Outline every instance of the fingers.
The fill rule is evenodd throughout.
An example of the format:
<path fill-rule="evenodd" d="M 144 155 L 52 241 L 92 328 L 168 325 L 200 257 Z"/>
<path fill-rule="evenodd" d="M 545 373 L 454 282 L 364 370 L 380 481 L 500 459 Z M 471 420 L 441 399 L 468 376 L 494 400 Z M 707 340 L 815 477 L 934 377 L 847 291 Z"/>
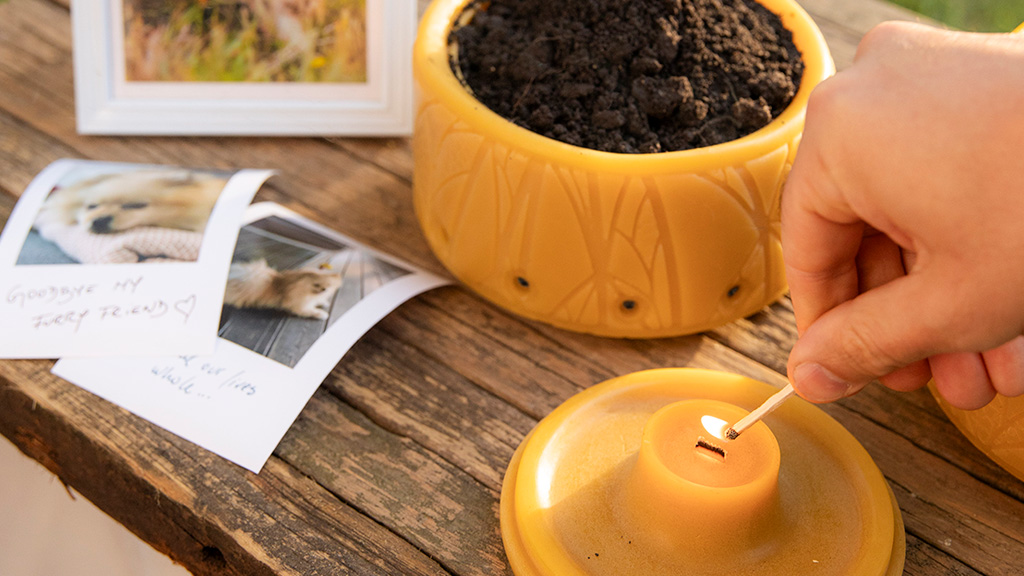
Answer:
<path fill-rule="evenodd" d="M 919 388 L 932 378 L 940 395 L 954 407 L 970 410 L 985 406 L 998 394 L 1009 397 L 1024 395 L 1024 336 L 1018 336 L 995 348 L 981 353 L 971 352 L 938 353 L 955 347 L 956 338 L 936 338 L 936 334 L 950 333 L 951 327 L 928 325 L 914 319 L 932 317 L 935 312 L 924 291 L 915 296 L 917 279 L 908 277 L 871 290 L 825 314 L 799 339 L 791 354 L 788 369 L 798 394 L 812 402 L 829 402 L 854 394 L 876 377 L 886 386 L 898 390 L 911 390 Z"/>
<path fill-rule="evenodd" d="M 857 257 L 859 278 L 859 292 L 871 290 L 906 275 L 906 268 L 913 265 L 914 253 L 906 252 L 888 237 L 874 230 L 869 230 L 864 237 Z M 911 391 L 924 387 L 931 378 L 930 368 L 926 360 L 919 360 L 878 378 L 883 385 L 898 391 Z"/>
<path fill-rule="evenodd" d="M 830 402 L 854 393 L 876 378 L 885 377 L 885 382 L 901 389 L 914 389 L 927 382 L 928 368 L 918 361 L 933 354 L 946 343 L 936 340 L 935 334 L 944 328 L 927 320 L 934 318 L 947 318 L 947 311 L 943 311 L 941 300 L 934 297 L 925 279 L 905 276 L 863 293 L 825 313 L 805 331 L 791 352 L 788 368 L 795 387 L 801 396 L 813 402 Z"/>
<path fill-rule="evenodd" d="M 1018 133 L 1005 129 L 1005 118 L 1019 116 L 1019 111 L 1007 107 L 1003 89 L 993 91 L 988 107 L 964 106 L 964 93 L 949 89 L 949 77 L 999 78 L 1021 78 L 1004 71 L 1018 69 L 1024 55 L 975 37 L 909 24 L 884 24 L 866 34 L 858 49 L 855 65 L 819 85 L 809 98 L 804 135 L 782 198 L 782 240 L 786 270 L 800 337 L 790 356 L 788 371 L 798 392 L 810 401 L 825 402 L 852 394 L 876 378 L 896 390 L 916 389 L 933 376 L 940 391 L 956 407 L 979 407 L 997 394 L 1024 395 L 1024 292 L 1024 268 L 1016 264 L 1024 243 L 1019 223 L 1024 215 L 1024 203 L 1007 200 L 1006 191 L 1018 189 L 1019 171 L 1004 169 L 1018 160 L 1004 157 Z M 967 169 L 938 142 L 987 140 L 991 131 L 1004 134 L 999 147 L 979 147 Z M 966 118 L 953 112 L 963 109 L 980 111 Z M 944 59 L 933 56 L 941 48 Z"/>
<path fill-rule="evenodd" d="M 797 393 L 806 400 L 816 403 L 822 403 L 829 402 L 852 395 L 864 387 L 868 382 L 852 382 L 848 379 L 837 376 L 834 372 L 815 362 L 805 362 L 788 369 L 789 376 L 793 383 Z"/>
<path fill-rule="evenodd" d="M 925 386 L 932 378 L 931 368 L 927 360 L 918 360 L 885 375 L 879 376 L 878 379 L 883 385 L 893 390 L 904 392 L 916 390 Z"/>
<path fill-rule="evenodd" d="M 856 259 L 858 272 L 858 292 L 865 292 L 880 286 L 905 275 L 902 249 L 889 238 L 870 228 L 865 234 L 861 242 Z"/>
<path fill-rule="evenodd" d="M 995 397 L 996 391 L 990 380 L 981 354 L 965 352 L 934 355 L 929 361 L 936 388 L 940 395 L 954 407 L 967 410 L 971 410 L 983 407 Z"/>
<path fill-rule="evenodd" d="M 1019 336 L 996 348 L 982 353 L 953 353 L 936 355 L 929 359 L 929 363 L 937 391 L 948 403 L 957 408 L 968 410 L 978 409 L 986 405 L 998 394 L 1009 397 L 1014 397 L 1024 394 L 1024 336 Z"/>
<path fill-rule="evenodd" d="M 982 357 L 992 386 L 999 394 L 1009 397 L 1024 395 L 1024 336 L 1019 336 L 992 350 L 982 353 Z"/>
<path fill-rule="evenodd" d="M 993 400 L 997 394 L 1008 397 L 1024 395 L 1024 337 L 1018 337 L 1003 345 L 983 353 L 960 352 L 933 355 L 926 361 L 915 362 L 880 378 L 884 385 L 897 390 L 906 391 L 922 387 L 931 376 L 938 392 L 950 405 L 960 409 L 971 410 L 981 408 Z M 864 387 L 868 381 L 837 376 L 832 370 L 814 362 L 805 362 L 790 371 L 795 386 L 802 397 L 813 402 L 828 402 L 854 394 Z"/>

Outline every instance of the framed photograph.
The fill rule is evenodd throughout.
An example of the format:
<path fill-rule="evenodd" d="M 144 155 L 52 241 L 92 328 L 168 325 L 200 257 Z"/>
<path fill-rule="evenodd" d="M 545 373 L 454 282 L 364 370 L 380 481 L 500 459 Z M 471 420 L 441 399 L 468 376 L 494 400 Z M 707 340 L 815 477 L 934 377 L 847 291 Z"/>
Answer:
<path fill-rule="evenodd" d="M 96 0 L 72 3 L 77 129 L 82 134 L 157 135 L 322 135 L 387 136 L 410 134 L 413 125 L 412 48 L 416 24 L 416 0 Z"/>

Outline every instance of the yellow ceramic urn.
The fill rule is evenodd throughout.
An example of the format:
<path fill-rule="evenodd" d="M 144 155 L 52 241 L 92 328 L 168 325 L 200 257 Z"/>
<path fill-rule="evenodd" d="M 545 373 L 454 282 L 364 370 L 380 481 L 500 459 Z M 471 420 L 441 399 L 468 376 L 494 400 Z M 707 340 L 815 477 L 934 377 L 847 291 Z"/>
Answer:
<path fill-rule="evenodd" d="M 681 335 L 710 329 L 754 313 L 776 300 L 787 290 L 781 257 L 779 199 L 801 135 L 808 96 L 815 85 L 835 71 L 824 38 L 808 15 L 792 0 L 760 0 L 763 5 L 780 16 L 801 53 L 805 68 L 799 89 L 789 107 L 767 126 L 738 140 L 694 150 L 649 154 L 619 154 L 585 149 L 550 139 L 508 122 L 479 102 L 460 84 L 449 64 L 448 36 L 468 0 L 435 0 L 423 17 L 414 49 L 417 107 L 413 140 L 415 209 L 425 236 L 438 259 L 463 283 L 493 303 L 522 316 L 571 330 L 607 336 L 639 338 Z"/>

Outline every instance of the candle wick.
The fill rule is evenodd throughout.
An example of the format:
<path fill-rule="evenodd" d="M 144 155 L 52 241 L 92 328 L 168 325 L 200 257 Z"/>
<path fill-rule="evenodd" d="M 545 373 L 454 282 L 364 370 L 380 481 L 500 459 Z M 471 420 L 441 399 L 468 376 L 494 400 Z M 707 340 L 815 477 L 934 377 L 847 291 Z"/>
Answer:
<path fill-rule="evenodd" d="M 703 437 L 698 437 L 695 448 L 706 450 L 718 456 L 723 460 L 726 458 L 726 453 L 723 448 L 709 442 Z"/>

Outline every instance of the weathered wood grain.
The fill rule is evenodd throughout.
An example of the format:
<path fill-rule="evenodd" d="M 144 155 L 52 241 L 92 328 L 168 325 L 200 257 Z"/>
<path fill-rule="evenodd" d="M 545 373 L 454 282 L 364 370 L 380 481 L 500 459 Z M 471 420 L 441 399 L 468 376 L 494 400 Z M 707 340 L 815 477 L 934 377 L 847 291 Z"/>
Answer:
<path fill-rule="evenodd" d="M 381 330 L 372 330 L 352 350 L 353 361 L 340 363 L 324 386 L 386 428 L 401 433 L 449 461 L 498 493 L 505 467 L 523 436 L 536 424 L 535 420 L 513 409 L 505 402 L 481 389 L 446 366 Z"/>
<path fill-rule="evenodd" d="M 80 153 L 57 140 L 42 134 L 0 109 L 0 157 L 2 157 L 3 170 L 0 174 L 0 190 L 14 198 L 19 197 L 35 176 L 52 161 L 61 157 L 79 157 Z"/>
<path fill-rule="evenodd" d="M 199 575 L 322 574 L 444 574 L 439 566 L 403 540 L 329 494 L 307 476 L 273 459 L 257 477 L 50 374 L 51 361 L 9 361 L 0 363 L 0 403 L 4 408 L 0 431 L 24 451 L 160 551 Z"/>
<path fill-rule="evenodd" d="M 863 416 L 847 410 L 831 410 L 831 414 L 863 444 L 893 486 L 901 506 L 907 531 L 984 574 L 993 575 L 1018 574 L 1022 565 L 1006 560 L 1024 558 L 1024 503 L 951 466 L 936 456 L 918 448 L 911 442 L 893 431 L 874 426 Z"/>
<path fill-rule="evenodd" d="M 980 576 L 979 572 L 959 562 L 917 538 L 911 534 L 907 534 L 907 555 L 904 570 L 904 576 L 920 576 L 938 574 L 945 576 Z"/>
<path fill-rule="evenodd" d="M 988 485 L 1018 500 L 1024 501 L 1024 483 L 1003 469 L 973 446 L 961 432 L 947 419 L 929 393 L 923 390 L 912 393 L 898 393 L 875 384 L 856 396 L 844 400 L 842 404 L 882 427 L 902 436 L 918 450 L 931 454 Z"/>
<path fill-rule="evenodd" d="M 791 303 L 787 297 L 769 306 L 752 316 L 735 321 L 725 326 L 708 332 L 708 336 L 726 346 L 739 351 L 759 361 L 776 372 L 786 374 L 786 356 L 778 352 L 791 350 L 796 341 L 795 322 Z"/>
<path fill-rule="evenodd" d="M 452 573 L 462 575 L 495 575 L 505 573 L 507 568 L 498 528 L 496 491 L 480 483 L 458 467 L 425 450 L 417 443 L 392 430 L 388 422 L 382 427 L 363 414 L 320 390 L 287 434 L 276 452 L 281 458 L 316 479 L 318 483 L 397 533 L 402 534 L 419 549 L 426 551 Z"/>
<path fill-rule="evenodd" d="M 349 353 L 307 405 L 259 476 L 251 474 L 49 374 L 50 361 L 0 361 L 0 432 L 119 521 L 196 574 L 431 574 L 476 575 L 509 574 L 498 531 L 498 492 L 509 456 L 535 422 L 576 392 L 611 377 L 647 368 L 690 366 L 737 372 L 781 387 L 787 353 L 796 338 L 790 302 L 784 300 L 755 315 L 706 334 L 657 340 L 614 340 L 567 332 L 514 316 L 455 286 L 416 297 L 371 330 Z M 79 136 L 74 129 L 70 26 L 66 0 L 13 0 L 0 4 L 0 218 L 6 221 L 15 199 L 38 171 L 57 157 L 78 157 L 230 168 L 274 168 L 281 172 L 257 196 L 275 201 L 364 242 L 436 271 L 442 271 L 418 230 L 411 203 L 411 153 L 406 139 L 170 138 Z M 983 456 L 948 422 L 926 392 L 898 394 L 874 385 L 857 396 L 823 408 L 859 439 L 891 482 L 908 526 L 907 575 L 1019 575 L 1024 554 L 1024 485 Z M 914 16 L 873 0 L 802 0 L 827 37 L 840 69 L 851 64 L 859 36 L 880 20 Z"/>
<path fill-rule="evenodd" d="M 10 216 L 17 199 L 11 195 L 4 193 L 0 193 L 0 222 L 6 223 Z"/>

